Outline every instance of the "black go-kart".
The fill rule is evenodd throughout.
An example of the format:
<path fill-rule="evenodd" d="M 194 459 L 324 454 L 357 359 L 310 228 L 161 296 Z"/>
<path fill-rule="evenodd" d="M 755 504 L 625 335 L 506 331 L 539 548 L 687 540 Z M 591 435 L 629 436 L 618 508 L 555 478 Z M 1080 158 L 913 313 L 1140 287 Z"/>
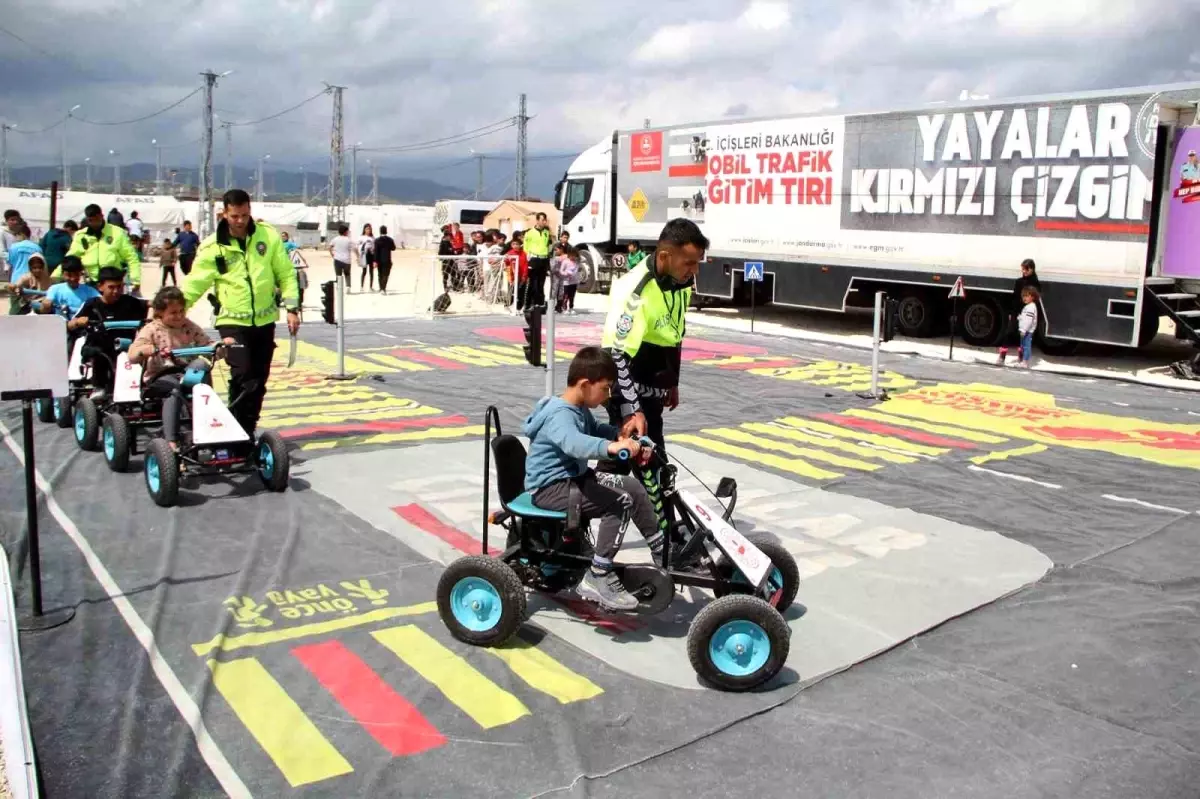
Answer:
<path fill-rule="evenodd" d="M 174 349 L 170 353 L 175 360 L 193 359 L 184 371 L 181 384 L 185 396 L 178 427 L 180 439 L 175 449 L 162 437 L 153 438 L 147 447 L 144 458 L 144 477 L 148 492 L 157 506 L 168 507 L 177 504 L 181 478 L 256 473 L 269 491 L 281 492 L 287 490 L 290 468 L 289 453 L 285 440 L 276 432 L 268 430 L 255 439 L 242 427 L 210 384 L 211 359 L 215 356 L 217 345 Z M 228 348 L 231 358 L 240 348 L 235 345 Z M 240 396 L 234 399 L 234 404 L 241 400 Z"/>
<path fill-rule="evenodd" d="M 738 486 L 732 478 L 723 478 L 713 497 L 729 501 L 718 513 L 689 492 L 675 487 L 676 466 L 656 452 L 661 500 L 671 522 L 660 567 L 652 564 L 614 564 L 624 586 L 640 602 L 637 613 L 658 614 L 672 605 L 678 587 L 691 586 L 711 590 L 717 598 L 702 609 L 690 624 L 686 649 L 695 672 L 708 684 L 729 691 L 750 691 L 775 677 L 785 664 L 790 645 L 790 629 L 782 615 L 793 603 L 799 584 L 799 570 L 791 554 L 770 536 L 741 534 L 731 524 Z M 502 645 L 515 634 L 526 618 L 526 588 L 548 593 L 574 590 L 592 562 L 592 538 L 587 519 L 580 520 L 577 531 L 568 531 L 567 513 L 538 508 L 523 489 L 526 451 L 520 439 L 502 433 L 496 407 L 488 407 L 485 419 L 483 554 L 463 557 L 450 564 L 439 580 L 437 594 L 438 613 L 453 636 L 464 643 L 492 647 Z M 507 532 L 506 549 L 497 557 L 488 556 L 488 523 L 502 526 Z M 492 514 L 488 509 L 490 457 L 495 456 L 497 487 L 503 509 Z"/>
<path fill-rule="evenodd" d="M 77 336 L 72 343 L 72 350 L 68 367 L 68 392 L 65 397 L 35 400 L 35 411 L 42 422 L 54 422 L 61 428 L 73 428 L 76 444 L 85 450 L 94 450 L 97 444 L 102 416 L 99 404 L 90 398 L 96 388 L 105 388 L 96 386 L 91 360 L 83 358 L 83 349 L 92 334 L 100 333 L 112 346 L 112 352 L 105 350 L 93 354 L 91 358 L 105 358 L 110 366 L 111 374 L 116 375 L 118 359 L 128 350 L 137 331 L 145 323 L 140 321 L 111 320 L 107 321 L 98 318 L 89 320 L 86 332 Z"/>

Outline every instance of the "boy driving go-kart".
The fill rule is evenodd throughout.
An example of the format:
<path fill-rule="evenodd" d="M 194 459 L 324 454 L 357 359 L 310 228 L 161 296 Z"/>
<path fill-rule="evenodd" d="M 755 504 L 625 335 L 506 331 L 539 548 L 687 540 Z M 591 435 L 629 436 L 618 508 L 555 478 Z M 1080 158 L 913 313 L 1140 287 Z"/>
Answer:
<path fill-rule="evenodd" d="M 103 323 L 110 322 L 144 322 L 147 311 L 146 303 L 138 298 L 125 294 L 125 273 L 116 267 L 105 267 L 99 270 L 97 289 L 100 295 L 85 302 L 75 317 L 67 322 L 67 329 L 73 338 L 83 334 L 86 341 L 81 355 L 91 366 L 93 399 L 103 399 L 111 394 L 113 378 L 113 365 L 111 356 L 117 348 L 115 338 Z"/>
<path fill-rule="evenodd" d="M 524 430 L 531 443 L 526 461 L 525 490 L 531 493 L 536 506 L 550 510 L 567 511 L 575 504 L 581 517 L 600 519 L 591 565 L 577 589 L 580 595 L 612 610 L 633 610 L 639 602 L 626 590 L 613 570 L 613 559 L 620 549 L 628 522 L 632 519 L 660 563 L 664 536 L 658 529 L 658 517 L 644 487 L 634 476 L 597 472 L 587 467 L 589 459 L 617 458 L 623 453 L 634 458 L 642 457 L 640 442 L 628 438 L 618 439 L 618 428 L 597 422 L 591 411 L 607 402 L 618 373 L 613 357 L 598 347 L 583 347 L 569 365 L 566 391 L 559 397 L 544 397 L 526 420 Z"/>

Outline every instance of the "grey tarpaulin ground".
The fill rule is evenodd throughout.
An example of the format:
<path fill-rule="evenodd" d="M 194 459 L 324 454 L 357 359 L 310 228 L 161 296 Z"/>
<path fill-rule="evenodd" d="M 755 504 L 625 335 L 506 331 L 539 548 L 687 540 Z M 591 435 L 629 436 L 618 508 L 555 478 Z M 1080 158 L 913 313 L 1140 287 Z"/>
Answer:
<path fill-rule="evenodd" d="M 761 472 L 822 489 L 820 495 L 855 497 L 1003 535 L 1042 551 L 1056 566 L 1042 581 L 804 690 L 793 701 L 693 743 L 694 739 L 793 696 L 794 684 L 739 698 L 642 680 L 552 633 L 537 648 L 604 692 L 565 706 L 525 684 L 494 658 L 453 643 L 433 614 L 414 615 L 326 635 L 217 654 L 218 662 L 253 655 L 354 771 L 294 789 L 209 681 L 209 668 L 193 647 L 221 630 L 240 636 L 225 599 L 364 579 L 390 592 L 382 608 L 404 608 L 429 601 L 437 575 L 421 552 L 324 494 L 337 492 L 318 473 L 341 458 L 353 506 L 379 487 L 374 445 L 303 450 L 291 492 L 275 497 L 249 491 L 247 480 L 207 484 L 171 512 L 152 507 L 138 474 L 110 475 L 98 454 L 79 454 L 65 431 L 38 428 L 39 469 L 53 484 L 57 500 L 154 634 L 165 662 L 203 709 L 208 730 L 240 780 L 256 795 L 521 796 L 567 786 L 565 795 L 962 796 L 1191 796 L 1200 774 L 1195 628 L 1200 591 L 1195 572 L 1197 470 L 1062 446 L 985 466 L 1040 482 L 1022 482 L 968 469 L 976 448 L 816 481 L 742 458 L 692 454 L 697 472 Z M 206 796 L 222 790 L 127 626 L 63 530 L 43 512 L 43 570 L 47 606 L 78 605 L 78 617 L 63 629 L 21 637 L 31 719 L 51 796 Z M 672 431 L 712 437 L 705 430 L 873 407 L 850 390 L 697 364 L 686 365 L 682 407 L 668 419 Z M 418 755 L 394 757 L 353 721 L 288 648 L 333 640 L 359 657 L 448 737 L 447 745 Z M 528 707 L 530 718 L 483 731 L 398 659 L 372 645 L 371 629 L 412 623 Z M 366 386 L 480 422 L 484 404 L 501 404 L 508 427 L 540 393 L 541 373 L 516 365 L 414 372 L 384 370 Z M 1152 389 L 999 371 L 987 381 L 1053 394 L 1063 407 L 1178 424 L 1196 424 L 1188 397 Z M 495 343 L 498 327 L 520 336 L 511 319 L 425 323 L 360 323 L 350 327 L 349 346 L 362 349 Z M 782 358 L 863 363 L 863 352 L 705 331 L 693 335 L 733 349 L 749 346 Z M 17 461 L 7 447 L 0 450 L 0 523 L 11 550 L 21 527 L 22 491 Z M 885 358 L 886 368 L 924 385 L 981 381 L 978 371 L 915 359 Z M 389 447 L 399 472 L 427 462 L 445 444 L 413 439 L 411 448 Z M 332 332 L 312 325 L 305 340 L 328 348 Z M 16 432 L 15 410 L 5 407 L 1 419 Z M 801 618 L 792 647 L 805 645 Z M 419 492 L 396 503 L 429 500 Z"/>

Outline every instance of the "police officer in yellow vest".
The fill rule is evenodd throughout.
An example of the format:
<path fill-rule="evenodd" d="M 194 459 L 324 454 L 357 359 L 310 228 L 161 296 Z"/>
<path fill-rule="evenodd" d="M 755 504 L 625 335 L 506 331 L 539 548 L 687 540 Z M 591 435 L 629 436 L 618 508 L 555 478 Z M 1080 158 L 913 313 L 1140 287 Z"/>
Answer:
<path fill-rule="evenodd" d="M 608 404 L 610 422 L 620 427 L 622 436 L 649 436 L 661 452 L 665 448 L 663 417 L 664 408 L 671 410 L 678 406 L 682 343 L 686 330 L 686 313 L 690 303 L 694 279 L 709 243 L 697 225 L 689 219 L 677 218 L 667 223 L 660 234 L 655 252 L 616 281 L 610 290 L 610 306 L 603 333 L 602 346 L 612 354 L 618 369 L 617 388 Z M 666 527 L 656 473 L 644 469 L 642 479 L 660 512 L 660 521 Z"/>
<path fill-rule="evenodd" d="M 250 436 L 254 436 L 267 386 L 275 344 L 275 328 L 279 313 L 276 303 L 276 290 L 282 295 L 290 335 L 295 335 L 299 327 L 299 292 L 295 270 L 278 232 L 269 225 L 252 219 L 249 194 L 239 189 L 231 189 L 223 195 L 223 214 L 216 231 L 201 244 L 190 272 L 181 287 L 189 309 L 210 287 L 214 287 L 219 307 L 215 325 L 224 342 L 244 345 L 242 351 L 232 351 L 228 357 L 230 368 L 230 410 Z"/>
<path fill-rule="evenodd" d="M 66 255 L 79 257 L 84 267 L 85 275 L 89 283 L 96 283 L 101 268 L 114 267 L 125 273 L 134 292 L 139 291 L 141 278 L 141 262 L 125 230 L 106 222 L 102 209 L 97 204 L 90 204 L 85 209 L 84 226 L 75 233 Z M 61 267 L 54 271 L 52 279 L 62 280 Z"/>

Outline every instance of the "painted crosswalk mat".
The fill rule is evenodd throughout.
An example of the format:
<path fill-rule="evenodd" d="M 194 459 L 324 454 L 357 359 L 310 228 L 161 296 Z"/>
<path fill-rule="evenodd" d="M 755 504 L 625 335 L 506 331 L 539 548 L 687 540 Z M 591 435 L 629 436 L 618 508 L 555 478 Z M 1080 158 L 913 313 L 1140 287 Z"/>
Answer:
<path fill-rule="evenodd" d="M 833 494 L 752 467 L 719 460 L 693 449 L 677 446 L 671 451 L 697 474 L 679 485 L 703 491 L 698 481 L 715 486 L 722 475 L 739 481 L 738 526 L 773 533 L 796 558 L 803 579 L 797 601 L 801 607 L 788 614 L 795 642 L 788 664 L 797 680 L 811 680 L 849 666 L 919 632 L 1040 579 L 1051 562 L 1035 550 L 1000 535 L 868 501 Z M 305 474 L 312 487 L 428 558 L 446 563 L 463 554 L 482 551 L 482 477 L 478 442 L 417 445 L 400 462 L 385 452 L 345 454 L 309 463 Z M 571 595 L 538 598 L 531 622 L 624 672 L 680 688 L 700 688 L 687 660 L 684 644 L 687 623 L 710 598 L 703 592 L 686 588 L 666 613 L 652 618 L 608 616 L 572 601 Z M 647 550 L 632 532 L 627 539 L 626 558 L 646 560 Z M 388 478 L 372 482 L 366 492 L 356 475 L 381 475 L 386 462 Z M 500 507 L 494 493 L 489 505 Z"/>

